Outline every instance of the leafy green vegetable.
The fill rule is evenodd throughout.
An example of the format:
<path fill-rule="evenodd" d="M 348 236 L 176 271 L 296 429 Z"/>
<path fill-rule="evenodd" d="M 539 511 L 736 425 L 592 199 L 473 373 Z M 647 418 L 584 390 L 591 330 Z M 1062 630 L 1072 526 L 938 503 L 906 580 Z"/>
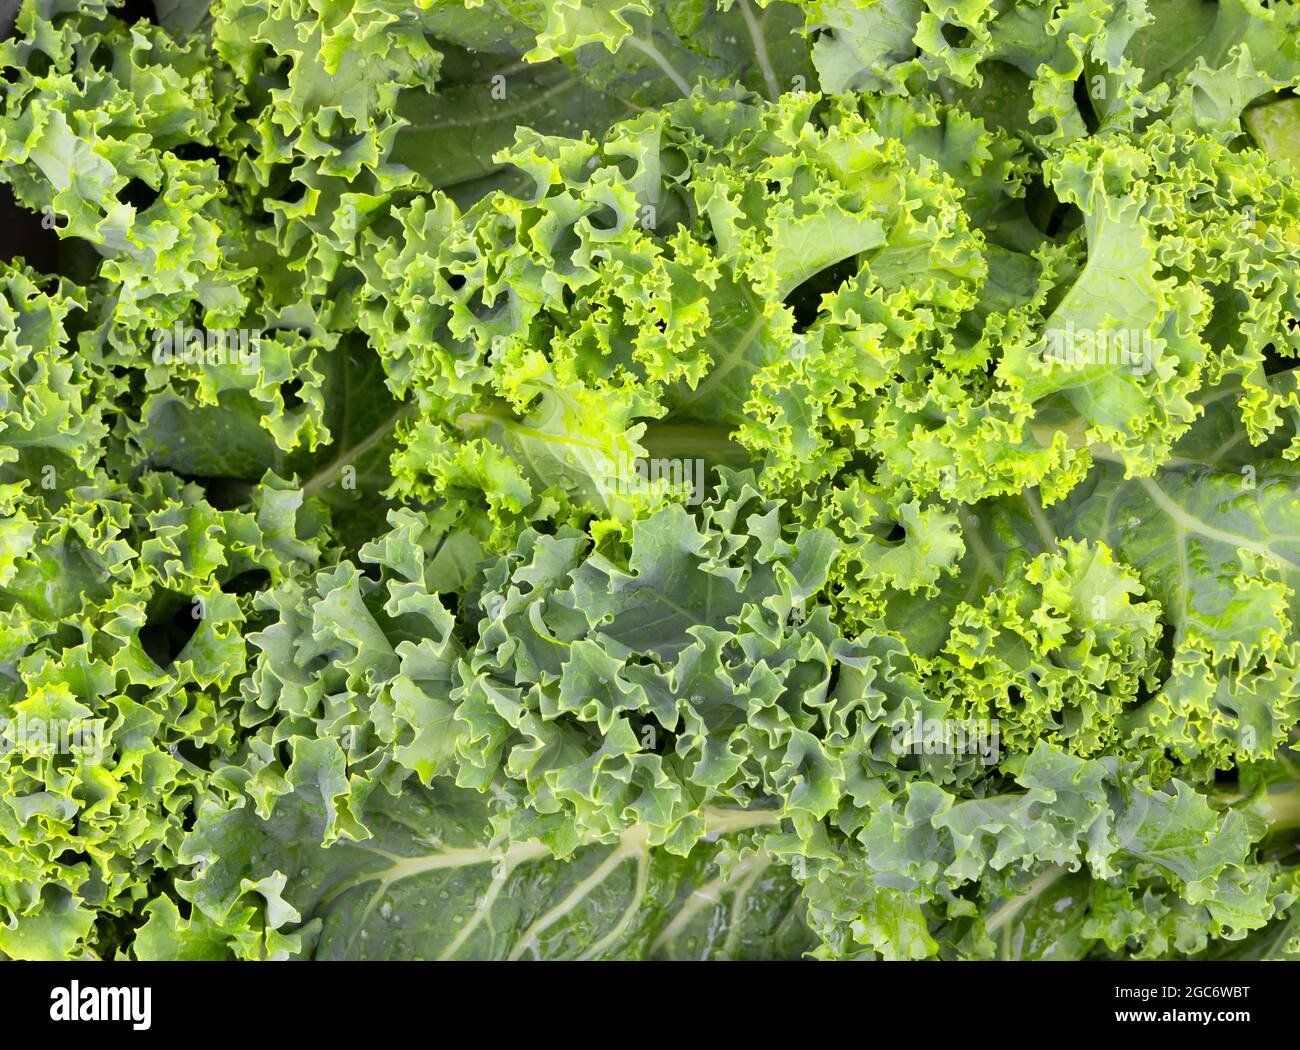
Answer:
<path fill-rule="evenodd" d="M 158 0 L 153 5 L 25 0 L 0 54 L 0 184 L 32 231 L 0 263 L 0 957 L 20 959 L 1300 958 L 1300 189 L 1300 5 L 1292 0 L 561 0 Z"/>

